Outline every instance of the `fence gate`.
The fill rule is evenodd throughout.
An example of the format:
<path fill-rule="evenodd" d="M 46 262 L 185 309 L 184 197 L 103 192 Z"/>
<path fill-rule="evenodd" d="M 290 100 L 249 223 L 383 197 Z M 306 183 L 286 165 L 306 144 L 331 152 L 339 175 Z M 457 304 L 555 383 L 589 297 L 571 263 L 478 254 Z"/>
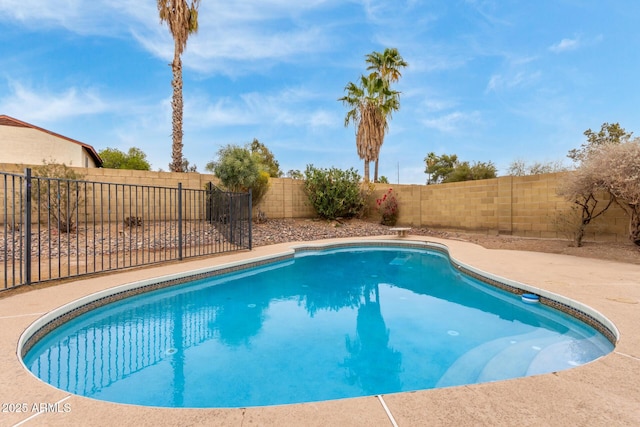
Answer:
<path fill-rule="evenodd" d="M 251 249 L 251 215 L 252 211 L 251 200 L 251 191 L 244 193 L 224 192 L 211 183 L 207 184 L 207 219 L 216 229 L 230 244 Z"/>

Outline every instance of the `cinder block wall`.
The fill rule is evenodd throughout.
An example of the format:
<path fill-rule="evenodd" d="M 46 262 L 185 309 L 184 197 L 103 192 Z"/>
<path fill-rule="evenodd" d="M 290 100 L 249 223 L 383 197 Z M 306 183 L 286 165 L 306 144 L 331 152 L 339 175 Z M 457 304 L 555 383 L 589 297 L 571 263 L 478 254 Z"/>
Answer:
<path fill-rule="evenodd" d="M 400 207 L 399 223 L 404 225 L 468 231 L 493 234 L 502 234 L 541 238 L 566 238 L 559 224 L 571 214 L 571 204 L 557 194 L 557 188 L 570 172 L 519 177 L 502 177 L 494 179 L 435 185 L 377 185 L 376 197 L 380 197 L 390 186 L 396 192 Z M 628 241 L 628 218 L 622 209 L 614 203 L 604 215 L 596 219 L 588 226 L 585 239 L 601 241 Z M 600 206 L 605 205 L 608 200 L 601 194 Z"/>
<path fill-rule="evenodd" d="M 202 200 L 188 190 L 202 190 L 209 182 L 218 183 L 216 176 L 208 174 L 142 171 L 99 168 L 73 168 L 85 181 L 144 186 L 163 187 L 177 189 L 178 183 L 182 183 L 182 188 L 188 191 L 183 192 L 184 220 L 195 219 L 203 212 Z M 91 209 L 95 203 L 96 211 L 102 211 L 95 221 L 107 220 L 116 221 L 128 216 L 143 216 L 143 212 L 149 213 L 153 212 L 155 218 L 164 219 L 174 214 L 171 210 L 167 211 L 175 201 L 169 203 L 172 197 L 176 197 L 174 193 L 155 190 L 148 192 L 141 188 L 132 190 L 128 187 L 112 188 L 109 193 L 105 188 L 101 197 L 96 197 L 95 191 L 87 193 L 87 207 L 90 221 L 94 220 Z M 18 217 L 22 214 L 19 207 L 13 207 L 13 197 L 20 198 L 19 180 L 14 180 L 9 176 L 0 183 L 0 224 L 18 222 L 14 217 Z M 39 165 L 0 164 L 0 171 L 10 173 L 23 175 L 26 167 L 30 167 L 33 171 Z M 5 186 L 9 197 L 9 205 L 5 214 Z M 109 204 L 113 207 L 109 214 L 105 216 L 106 208 Z M 152 193 L 155 201 L 153 206 L 149 205 L 149 200 Z M 84 213 L 84 207 L 81 207 L 80 214 Z"/>
<path fill-rule="evenodd" d="M 84 180 L 88 181 L 144 185 L 177 188 L 178 183 L 182 183 L 183 188 L 194 189 L 203 189 L 208 182 L 218 182 L 217 178 L 211 174 L 189 173 L 163 172 L 129 170 L 102 168 L 86 168 L 72 167 L 71 169 L 84 176 Z M 43 166 L 41 165 L 0 164 L 0 171 L 17 174 L 23 174 L 26 167 L 33 169 Z"/>
<path fill-rule="evenodd" d="M 271 178 L 269 189 L 263 200 L 258 205 L 254 207 L 254 212 L 259 210 L 265 213 L 268 218 L 276 219 L 289 218 L 310 218 L 315 216 L 315 212 L 309 202 L 304 190 L 304 182 L 301 180 L 297 180 L 285 178 Z"/>
<path fill-rule="evenodd" d="M 556 189 L 569 172 L 519 177 L 503 177 L 486 180 L 434 185 L 400 185 L 376 184 L 370 202 L 371 217 L 377 218 L 375 200 L 393 187 L 399 203 L 399 224 L 417 227 L 425 227 L 486 233 L 549 238 L 566 238 L 557 225 L 558 219 L 569 217 L 572 205 L 556 194 Z M 203 189 L 208 182 L 218 182 L 213 175 L 192 173 L 152 172 L 109 169 L 76 168 L 89 181 L 120 183 L 176 188 L 179 182 L 187 189 Z M 269 219 L 314 217 L 315 213 L 305 195 L 303 181 L 284 178 L 272 178 L 266 197 L 253 209 L 263 211 Z M 586 239 L 604 241 L 627 241 L 628 229 L 628 218 L 618 206 L 614 205 L 604 215 L 593 222 L 587 229 Z M 25 165 L 0 164 L 0 171 L 23 174 Z M 0 221 L 4 221 L 4 206 L 0 206 Z M 4 187 L 0 185 L 0 200 L 4 201 Z"/>

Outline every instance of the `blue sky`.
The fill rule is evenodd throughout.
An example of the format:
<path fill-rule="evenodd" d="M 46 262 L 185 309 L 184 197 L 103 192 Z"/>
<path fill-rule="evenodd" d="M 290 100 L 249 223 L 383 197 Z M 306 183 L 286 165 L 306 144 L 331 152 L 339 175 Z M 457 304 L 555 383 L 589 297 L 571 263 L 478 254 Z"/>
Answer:
<path fill-rule="evenodd" d="M 402 183 L 425 183 L 424 158 L 428 152 L 455 154 L 464 161 L 493 161 L 502 175 L 513 160 L 542 161 L 564 160 L 568 150 L 582 144 L 586 128 L 599 129 L 602 122 L 618 122 L 627 130 L 640 134 L 640 61 L 639 2 L 635 0 L 405 0 L 244 0 L 227 2 L 202 0 L 199 17 L 200 31 L 189 39 L 184 58 L 184 156 L 201 171 L 223 144 L 245 144 L 257 138 L 274 153 L 284 172 L 311 164 L 320 167 L 356 168 L 362 174 L 363 166 L 356 153 L 354 127 L 344 128 L 345 107 L 336 100 L 343 95 L 345 85 L 365 72 L 365 54 L 395 46 L 409 64 L 395 88 L 401 92 L 401 109 L 393 115 L 380 158 L 380 174 Z M 171 150 L 171 61 L 174 46 L 167 26 L 160 24 L 154 0 L 0 0 L 0 112 L 89 144 L 99 150 L 109 147 L 127 151 L 132 145 L 145 151 L 154 169 L 168 170 Z"/>

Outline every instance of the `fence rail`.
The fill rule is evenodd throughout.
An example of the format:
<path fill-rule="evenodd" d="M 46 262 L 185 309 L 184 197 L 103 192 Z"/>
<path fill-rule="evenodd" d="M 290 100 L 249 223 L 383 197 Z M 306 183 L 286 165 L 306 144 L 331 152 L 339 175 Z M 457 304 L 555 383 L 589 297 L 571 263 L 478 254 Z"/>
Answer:
<path fill-rule="evenodd" d="M 1 216 L 0 256 L 4 269 L 0 291 L 28 284 L 199 256 L 250 249 L 252 245 L 251 226 L 251 193 L 225 193 L 209 182 L 206 189 L 184 189 L 180 183 L 177 188 L 127 184 L 121 184 L 31 176 L 31 169 L 26 169 L 24 175 L 0 172 L 3 190 Z"/>

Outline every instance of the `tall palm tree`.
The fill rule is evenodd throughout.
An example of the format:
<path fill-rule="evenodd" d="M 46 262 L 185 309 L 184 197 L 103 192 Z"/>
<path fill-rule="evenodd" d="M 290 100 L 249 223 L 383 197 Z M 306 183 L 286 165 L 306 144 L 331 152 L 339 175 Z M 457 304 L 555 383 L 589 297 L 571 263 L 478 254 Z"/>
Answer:
<path fill-rule="evenodd" d="M 402 75 L 400 69 L 408 66 L 408 63 L 401 56 L 396 48 L 387 48 L 381 53 L 375 51 L 367 55 L 365 60 L 369 65 L 367 69 L 377 71 L 388 83 L 397 82 Z"/>
<path fill-rule="evenodd" d="M 361 76 L 359 86 L 350 81 L 345 87 L 346 95 L 338 100 L 350 108 L 345 117 L 345 126 L 352 122 L 356 129 L 356 143 L 358 155 L 364 162 L 364 179 L 368 183 L 370 172 L 369 163 L 377 159 L 383 142 L 385 133 L 388 127 L 387 120 L 391 113 L 399 108 L 399 92 L 391 90 L 388 85 L 378 73 L 372 73 L 367 76 Z"/>
<path fill-rule="evenodd" d="M 396 48 L 387 48 L 381 53 L 375 51 L 367 55 L 365 60 L 369 65 L 366 70 L 373 70 L 380 75 L 383 80 L 389 85 L 393 82 L 397 82 L 402 75 L 400 70 L 408 66 L 408 64 L 401 56 Z M 375 157 L 374 182 L 378 182 L 378 172 L 379 158 Z"/>
<path fill-rule="evenodd" d="M 172 161 L 169 169 L 174 172 L 184 172 L 182 151 L 183 123 L 182 69 L 181 56 L 186 47 L 187 41 L 190 34 L 197 32 L 198 26 L 198 9 L 200 0 L 191 0 L 190 4 L 185 0 L 157 0 L 157 4 L 161 23 L 166 22 L 174 40 L 174 57 L 171 65 L 173 74 L 172 83 L 173 90 L 172 103 L 173 114 L 172 119 L 173 134 L 172 151 Z"/>

